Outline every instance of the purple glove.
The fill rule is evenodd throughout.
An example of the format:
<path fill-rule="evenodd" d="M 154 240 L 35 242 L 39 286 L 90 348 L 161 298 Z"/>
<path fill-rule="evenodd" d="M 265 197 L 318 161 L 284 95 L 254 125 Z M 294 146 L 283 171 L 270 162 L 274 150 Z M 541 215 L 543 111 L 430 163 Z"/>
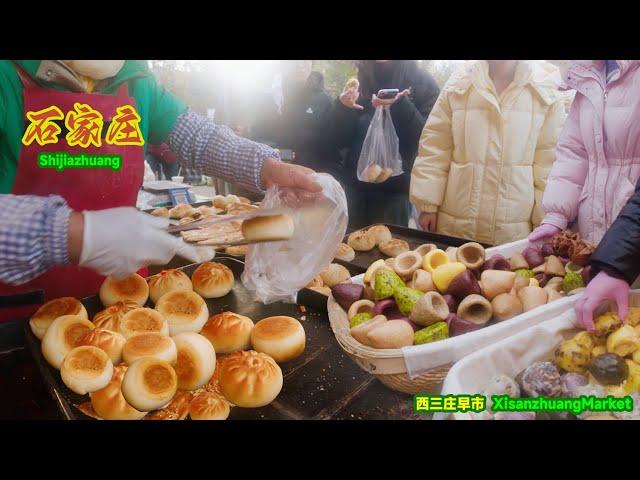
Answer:
<path fill-rule="evenodd" d="M 542 224 L 533 230 L 534 231 L 529 235 L 528 240 L 531 242 L 553 236 L 554 234 L 558 233 L 562 230 L 554 225 L 548 224 Z"/>
<path fill-rule="evenodd" d="M 586 329 L 591 332 L 595 331 L 593 316 L 594 311 L 604 302 L 608 300 L 614 300 L 617 306 L 618 315 L 623 323 L 628 313 L 628 305 L 629 285 L 626 281 L 612 277 L 602 271 L 589 283 L 580 299 L 577 301 L 575 309 L 578 322 Z"/>

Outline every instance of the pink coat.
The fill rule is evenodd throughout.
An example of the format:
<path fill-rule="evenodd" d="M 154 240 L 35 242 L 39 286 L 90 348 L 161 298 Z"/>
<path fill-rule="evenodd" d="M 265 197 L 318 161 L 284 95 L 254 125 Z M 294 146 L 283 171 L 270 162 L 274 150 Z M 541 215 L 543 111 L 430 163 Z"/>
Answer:
<path fill-rule="evenodd" d="M 640 61 L 631 61 L 617 61 L 620 66 L 619 76 L 605 84 L 605 61 L 576 61 L 570 65 L 561 89 L 575 89 L 577 93 L 557 145 L 555 163 L 548 178 L 543 200 L 544 222 L 564 229 L 576 219 L 581 236 L 592 242 L 599 242 L 633 192 L 640 173 L 640 67 Z"/>

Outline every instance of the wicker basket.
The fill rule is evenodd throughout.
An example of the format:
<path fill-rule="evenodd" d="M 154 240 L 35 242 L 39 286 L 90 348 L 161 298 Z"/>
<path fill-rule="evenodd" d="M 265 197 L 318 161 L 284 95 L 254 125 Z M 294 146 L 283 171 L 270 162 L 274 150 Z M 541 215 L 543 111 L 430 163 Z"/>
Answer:
<path fill-rule="evenodd" d="M 331 326 L 338 342 L 345 352 L 364 370 L 374 375 L 383 383 L 391 389 L 411 394 L 435 394 L 439 393 L 445 378 L 453 363 L 429 370 L 413 379 L 408 376 L 403 354 L 401 349 L 377 349 L 361 344 L 351 336 L 347 314 L 331 295 L 328 302 L 328 309 Z"/>
<path fill-rule="evenodd" d="M 577 299 L 577 295 L 547 304 L 508 320 L 479 330 L 431 344 L 404 348 L 432 348 L 436 344 L 448 349 L 452 352 L 447 360 L 440 360 L 443 356 L 439 355 L 437 361 L 433 361 L 433 366 L 412 376 L 409 373 L 402 349 L 377 349 L 361 344 L 351 336 L 347 313 L 340 306 L 332 296 L 329 297 L 327 305 L 331 327 L 339 344 L 347 354 L 354 361 L 364 370 L 372 374 L 391 389 L 411 394 L 439 394 L 446 376 L 456 361 L 473 352 L 557 315 L 573 305 Z M 487 257 L 497 253 L 507 256 L 526 247 L 527 239 L 488 249 L 486 253 Z M 362 275 L 353 278 L 354 282 L 361 283 Z"/>

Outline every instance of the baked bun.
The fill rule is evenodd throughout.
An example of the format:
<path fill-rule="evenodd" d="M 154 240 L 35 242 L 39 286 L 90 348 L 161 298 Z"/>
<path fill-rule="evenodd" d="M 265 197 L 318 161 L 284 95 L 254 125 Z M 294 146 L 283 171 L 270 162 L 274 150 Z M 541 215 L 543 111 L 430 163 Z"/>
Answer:
<path fill-rule="evenodd" d="M 149 295 L 149 287 L 145 279 L 136 273 L 135 273 L 123 279 L 116 279 L 112 277 L 107 277 L 102 284 L 99 291 L 99 296 L 102 303 L 106 308 L 118 302 L 123 302 L 128 300 L 137 303 L 140 307 L 145 304 Z"/>
<path fill-rule="evenodd" d="M 204 298 L 218 298 L 227 295 L 233 287 L 234 281 L 234 275 L 230 268 L 220 263 L 214 262 L 206 262 L 198 266 L 192 275 L 192 280 L 193 288 L 198 294 Z"/>
<path fill-rule="evenodd" d="M 175 342 L 171 337 L 155 332 L 143 333 L 135 335 L 127 339 L 123 351 L 123 357 L 125 364 L 130 365 L 141 358 L 148 357 L 165 361 L 173 365 L 177 362 L 177 350 Z"/>
<path fill-rule="evenodd" d="M 189 415 L 192 420 L 226 420 L 230 413 L 229 403 L 221 396 L 212 392 L 203 392 L 195 397 L 191 402 L 189 406 Z"/>
<path fill-rule="evenodd" d="M 183 332 L 173 336 L 177 350 L 177 362 L 175 368 L 176 373 L 178 377 L 178 388 L 182 390 L 195 390 L 207 384 L 213 375 L 216 365 L 216 356 L 214 348 L 208 339 L 198 333 L 192 332 Z"/>
<path fill-rule="evenodd" d="M 248 253 L 249 245 L 239 245 L 237 246 L 232 246 L 226 247 L 225 252 L 226 254 L 234 256 L 244 256 Z"/>
<path fill-rule="evenodd" d="M 259 209 L 259 207 L 254 205 L 242 203 L 233 203 L 228 205 L 226 211 L 226 215 L 240 215 L 250 213 Z"/>
<path fill-rule="evenodd" d="M 240 203 L 247 204 L 251 204 L 251 200 L 249 198 L 242 196 L 238 196 L 238 199 Z"/>
<path fill-rule="evenodd" d="M 179 204 L 172 208 L 168 211 L 170 218 L 175 219 L 180 219 L 188 216 L 192 216 L 196 211 L 194 207 L 188 204 Z"/>
<path fill-rule="evenodd" d="M 384 242 L 388 241 L 392 239 L 392 235 L 389 229 L 384 225 L 375 225 L 367 230 L 367 234 L 372 237 L 376 245 L 378 246 Z"/>
<path fill-rule="evenodd" d="M 170 269 L 168 270 L 164 270 L 148 279 L 149 289 L 149 297 L 154 304 L 166 293 L 177 290 L 193 290 L 191 279 L 182 270 L 176 269 Z"/>
<path fill-rule="evenodd" d="M 390 257 L 395 257 L 401 254 L 410 250 L 409 244 L 405 241 L 400 239 L 395 239 L 391 239 L 381 243 L 378 247 L 382 253 Z"/>
<path fill-rule="evenodd" d="M 168 362 L 147 357 L 134 362 L 125 372 L 122 384 L 122 393 L 126 401 L 135 409 L 146 412 L 162 408 L 170 402 L 177 390 L 177 376 L 173 368 Z"/>
<path fill-rule="evenodd" d="M 356 251 L 369 251 L 373 249 L 376 244 L 374 236 L 369 234 L 366 230 L 359 230 L 358 231 L 351 233 L 348 238 L 347 241 L 348 246 L 352 247 Z"/>
<path fill-rule="evenodd" d="M 283 381 L 282 371 L 276 362 L 268 355 L 250 350 L 252 351 L 240 351 L 230 354 L 219 366 L 218 378 L 223 396 L 233 404 L 245 408 L 258 408 L 269 404 L 276 398 L 282 389 Z"/>
<path fill-rule="evenodd" d="M 376 183 L 378 178 L 382 172 L 382 167 L 377 164 L 370 164 L 362 173 L 362 177 L 365 182 L 372 183 Z"/>
<path fill-rule="evenodd" d="M 68 352 L 78 346 L 78 342 L 86 333 L 94 328 L 94 324 L 88 320 L 74 315 L 63 315 L 54 320 L 47 330 L 42 340 L 41 346 L 43 355 L 49 364 L 56 369 L 60 369 L 64 359 Z"/>
<path fill-rule="evenodd" d="M 169 210 L 165 207 L 160 207 L 162 208 L 157 208 L 152 211 L 151 215 L 159 217 L 169 218 Z"/>
<path fill-rule="evenodd" d="M 355 257 L 355 252 L 353 248 L 347 244 L 341 243 L 338 247 L 337 251 L 334 258 L 347 262 L 352 262 Z"/>
<path fill-rule="evenodd" d="M 377 178 L 375 183 L 382 183 L 389 179 L 393 173 L 393 169 L 388 167 L 384 167 L 386 168 L 382 168 L 381 172 Z"/>
<path fill-rule="evenodd" d="M 196 218 L 189 216 L 181 218 L 178 222 L 178 224 L 181 225 L 189 223 L 196 221 Z"/>
<path fill-rule="evenodd" d="M 206 304 L 202 297 L 193 291 L 182 290 L 178 290 L 164 294 L 158 301 L 155 308 L 159 312 L 166 318 L 169 326 L 169 331 L 171 335 L 186 331 L 199 332 L 208 319 L 208 309 Z"/>
<path fill-rule="evenodd" d="M 71 297 L 62 297 L 47 302 L 38 309 L 31 318 L 29 322 L 30 327 L 34 335 L 39 339 L 43 338 L 47 329 L 56 318 L 66 315 L 75 315 L 81 318 L 88 319 L 87 312 L 83 304 L 78 299 Z"/>
<path fill-rule="evenodd" d="M 121 363 L 123 350 L 126 340 L 122 334 L 101 328 L 95 328 L 87 332 L 80 338 L 77 344 L 79 346 L 94 346 L 106 352 L 114 366 Z"/>
<path fill-rule="evenodd" d="M 135 302 L 134 302 L 128 300 L 123 302 L 118 302 L 95 314 L 93 318 L 93 322 L 96 327 L 120 333 L 120 327 L 122 319 L 126 313 L 132 310 L 140 308 L 140 306 Z"/>
<path fill-rule="evenodd" d="M 291 216 L 283 214 L 277 214 L 279 215 L 259 216 L 244 220 L 242 223 L 241 230 L 245 239 L 250 242 L 271 241 L 286 240 L 290 239 L 293 235 L 295 228 L 293 220 Z"/>
<path fill-rule="evenodd" d="M 102 389 L 108 384 L 112 377 L 113 373 L 113 364 L 105 351 L 97 347 L 91 346 L 80 346 L 71 350 L 65 357 L 60 370 L 61 378 L 65 385 L 74 392 L 81 395 Z"/>
<path fill-rule="evenodd" d="M 349 271 L 343 266 L 339 264 L 333 263 L 327 267 L 327 269 L 320 273 L 322 279 L 325 285 L 331 288 L 336 285 L 340 283 L 351 283 L 351 275 Z"/>
<path fill-rule="evenodd" d="M 120 324 L 120 331 L 127 339 L 134 335 L 143 333 L 156 332 L 165 335 L 169 335 L 169 326 L 167 321 L 161 313 L 153 309 L 147 308 L 138 308 L 125 314 Z"/>
<path fill-rule="evenodd" d="M 273 316 L 261 320 L 255 324 L 251 334 L 251 341 L 254 351 L 261 352 L 267 354 L 279 363 L 290 361 L 304 352 L 306 339 L 304 329 L 299 321 L 294 318 L 286 316 Z"/>
<path fill-rule="evenodd" d="M 234 194 L 227 194 L 226 197 L 227 203 L 230 204 L 237 203 L 241 203 L 239 197 Z"/>
<path fill-rule="evenodd" d="M 97 415 L 101 418 L 107 420 L 141 420 L 146 414 L 146 412 L 142 412 L 135 409 L 127 403 L 121 391 L 122 380 L 128 367 L 125 365 L 119 365 L 114 368 L 113 376 L 108 384 L 103 389 L 90 393 L 92 407 Z"/>
<path fill-rule="evenodd" d="M 209 340 L 213 346 L 217 354 L 223 354 L 250 348 L 251 331 L 255 325 L 250 318 L 229 311 L 225 311 L 217 314 L 208 319 L 201 332 L 201 334 Z"/>
<path fill-rule="evenodd" d="M 224 196 L 220 195 L 216 195 L 212 200 L 212 205 L 217 208 L 222 209 L 226 209 L 228 201 L 227 200 Z"/>
<path fill-rule="evenodd" d="M 218 208 L 204 205 L 203 205 L 196 208 L 196 212 L 200 214 L 203 217 L 213 216 L 217 215 L 220 211 Z"/>

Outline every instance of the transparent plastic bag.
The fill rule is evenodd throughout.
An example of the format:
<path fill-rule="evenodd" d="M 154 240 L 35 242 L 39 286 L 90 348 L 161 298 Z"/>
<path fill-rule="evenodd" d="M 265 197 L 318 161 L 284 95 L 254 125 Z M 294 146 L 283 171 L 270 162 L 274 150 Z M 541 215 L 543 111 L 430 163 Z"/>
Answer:
<path fill-rule="evenodd" d="M 245 269 L 242 275 L 242 283 L 252 294 L 254 299 L 265 304 L 281 301 L 295 303 L 298 291 L 305 287 L 317 274 L 327 268 L 334 258 L 336 251 L 346 232 L 348 220 L 347 202 L 344 191 L 338 182 L 329 174 L 317 174 L 313 177 L 322 187 L 322 193 L 315 202 L 295 208 L 286 205 L 290 203 L 284 201 L 288 194 L 277 187 L 273 187 L 268 190 L 261 206 L 266 209 L 278 209 L 291 215 L 294 221 L 295 230 L 291 239 L 285 241 L 261 243 L 250 246 L 245 261 Z"/>
<path fill-rule="evenodd" d="M 368 129 L 361 151 L 357 167 L 357 178 L 361 181 L 369 183 L 382 183 L 391 177 L 403 174 L 402 161 L 399 151 L 399 140 L 390 114 L 389 106 L 377 107 Z"/>

